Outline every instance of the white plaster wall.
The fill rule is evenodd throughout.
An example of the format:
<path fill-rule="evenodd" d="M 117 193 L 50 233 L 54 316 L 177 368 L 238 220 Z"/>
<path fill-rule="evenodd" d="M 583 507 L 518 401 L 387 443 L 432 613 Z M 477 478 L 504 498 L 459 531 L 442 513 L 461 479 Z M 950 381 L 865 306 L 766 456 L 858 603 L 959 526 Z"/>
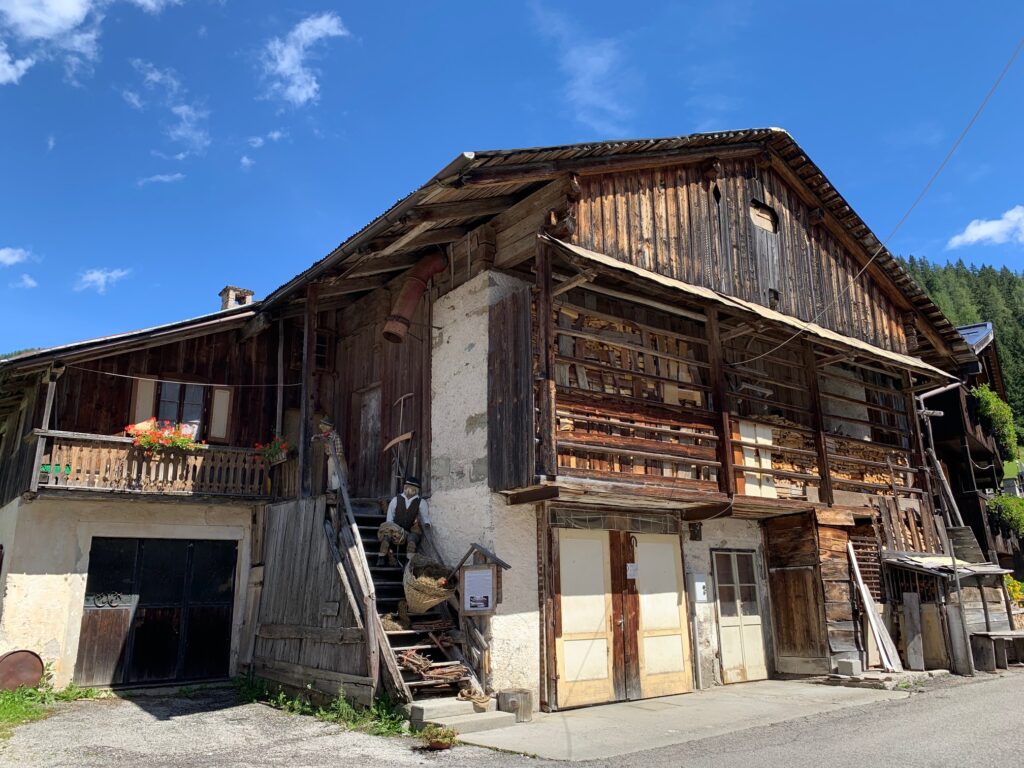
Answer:
<path fill-rule="evenodd" d="M 436 301 L 433 310 L 431 420 L 431 490 L 430 507 L 435 539 L 446 561 L 457 562 L 472 543 L 482 544 L 513 567 L 503 573 L 503 600 L 491 621 L 490 638 L 493 688 L 523 687 L 533 691 L 535 706 L 539 701 L 540 661 L 537 565 L 536 512 L 534 505 L 508 506 L 502 496 L 490 493 L 487 481 L 487 388 L 489 339 L 488 320 L 489 306 L 524 283 L 517 278 L 486 271 Z"/>
<path fill-rule="evenodd" d="M 2 622 L 4 607 L 4 600 L 6 592 L 6 575 L 13 557 L 14 549 L 14 543 L 20 499 L 16 499 L 0 509 L 0 544 L 3 548 L 4 556 L 4 561 L 0 566 L 0 622 Z"/>
<path fill-rule="evenodd" d="M 706 688 L 722 684 L 714 582 L 711 555 L 711 549 L 733 549 L 756 550 L 758 554 L 758 579 L 763 571 L 761 564 L 762 540 L 760 527 L 757 521 L 729 519 L 708 520 L 701 525 L 702 533 L 700 541 L 692 541 L 687 533 L 683 548 L 685 574 L 699 575 L 707 580 L 708 602 L 697 602 L 693 594 L 688 595 L 695 615 L 697 635 L 696 642 L 702 688 Z M 766 604 L 765 585 L 763 581 L 760 585 L 764 630 L 770 633 L 770 619 L 764 608 Z"/>
<path fill-rule="evenodd" d="M 165 538 L 223 539 L 238 541 L 230 673 L 236 673 L 239 638 L 249 574 L 251 509 L 244 506 L 189 505 L 128 500 L 39 499 L 21 504 L 17 511 L 16 543 L 7 557 L 3 614 L 0 618 L 0 654 L 20 647 L 36 651 L 53 666 L 55 684 L 61 688 L 71 681 L 77 656 L 91 541 L 94 536 Z"/>

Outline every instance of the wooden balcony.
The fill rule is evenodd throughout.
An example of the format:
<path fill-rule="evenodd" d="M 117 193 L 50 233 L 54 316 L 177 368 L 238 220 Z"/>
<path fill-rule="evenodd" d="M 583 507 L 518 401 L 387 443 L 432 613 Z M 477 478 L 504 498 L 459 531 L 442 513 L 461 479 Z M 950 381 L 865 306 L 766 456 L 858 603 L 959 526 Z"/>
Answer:
<path fill-rule="evenodd" d="M 268 473 L 258 460 L 254 449 L 202 445 L 195 452 L 171 451 L 148 456 L 145 451 L 134 446 L 132 438 L 54 431 L 36 430 L 38 466 L 29 470 L 29 490 L 34 492 L 50 490 L 76 490 L 144 495 L 222 497 L 254 499 L 270 497 Z"/>

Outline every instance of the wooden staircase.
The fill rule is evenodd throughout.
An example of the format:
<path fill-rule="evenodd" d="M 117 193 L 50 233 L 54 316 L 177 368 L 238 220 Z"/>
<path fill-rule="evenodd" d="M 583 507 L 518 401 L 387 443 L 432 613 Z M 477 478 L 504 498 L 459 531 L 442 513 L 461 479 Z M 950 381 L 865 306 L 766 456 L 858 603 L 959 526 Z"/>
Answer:
<path fill-rule="evenodd" d="M 462 687 L 479 688 L 479 684 L 472 672 L 452 680 L 439 681 L 428 679 L 403 665 L 402 654 L 413 652 L 431 659 L 431 670 L 464 663 L 457 649 L 460 639 L 457 620 L 448 606 L 442 605 L 425 614 L 411 617 L 411 626 L 407 629 L 384 629 L 387 643 L 402 673 L 402 678 L 412 701 L 441 696 L 454 696 Z M 385 519 L 383 504 L 375 499 L 351 499 L 352 510 L 367 559 L 375 590 L 378 615 L 396 616 L 399 611 L 399 603 L 404 600 L 403 570 L 407 561 L 404 552 L 398 555 L 400 566 L 376 565 L 378 548 L 377 529 Z M 447 619 L 451 629 L 437 630 L 417 628 L 417 622 L 432 622 Z"/>

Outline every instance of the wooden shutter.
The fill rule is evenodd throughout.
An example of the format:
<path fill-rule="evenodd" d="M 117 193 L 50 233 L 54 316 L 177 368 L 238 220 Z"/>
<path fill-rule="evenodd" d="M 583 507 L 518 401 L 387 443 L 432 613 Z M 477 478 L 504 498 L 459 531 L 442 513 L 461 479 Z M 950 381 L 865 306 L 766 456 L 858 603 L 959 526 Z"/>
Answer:
<path fill-rule="evenodd" d="M 211 391 L 209 424 L 207 438 L 209 442 L 229 443 L 232 399 L 232 389 L 227 387 L 213 387 Z"/>
<path fill-rule="evenodd" d="M 146 421 L 155 415 L 155 408 L 157 381 L 152 379 L 135 379 L 133 383 L 130 416 L 130 424 L 137 424 Z"/>

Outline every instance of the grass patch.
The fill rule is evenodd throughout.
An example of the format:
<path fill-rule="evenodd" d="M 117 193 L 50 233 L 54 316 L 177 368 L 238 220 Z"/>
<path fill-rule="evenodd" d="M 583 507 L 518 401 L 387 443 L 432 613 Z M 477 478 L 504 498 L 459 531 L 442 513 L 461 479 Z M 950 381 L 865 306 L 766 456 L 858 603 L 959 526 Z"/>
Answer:
<path fill-rule="evenodd" d="M 56 690 L 52 684 L 52 674 L 48 669 L 44 680 L 39 686 L 32 688 L 22 687 L 14 691 L 0 691 L 0 739 L 9 738 L 15 726 L 45 718 L 50 712 L 55 703 L 107 697 L 110 693 L 93 688 L 82 688 L 72 683 L 64 689 Z"/>
<path fill-rule="evenodd" d="M 271 687 L 268 682 L 258 678 L 245 678 L 235 681 L 239 698 L 246 703 L 263 703 L 293 715 L 311 716 L 321 721 L 340 725 L 346 729 L 381 736 L 396 736 L 408 733 L 404 716 L 387 696 L 381 696 L 369 707 L 355 707 L 341 695 L 325 706 L 313 704 L 312 687 L 308 686 L 309 694 L 290 695 L 280 686 Z"/>

